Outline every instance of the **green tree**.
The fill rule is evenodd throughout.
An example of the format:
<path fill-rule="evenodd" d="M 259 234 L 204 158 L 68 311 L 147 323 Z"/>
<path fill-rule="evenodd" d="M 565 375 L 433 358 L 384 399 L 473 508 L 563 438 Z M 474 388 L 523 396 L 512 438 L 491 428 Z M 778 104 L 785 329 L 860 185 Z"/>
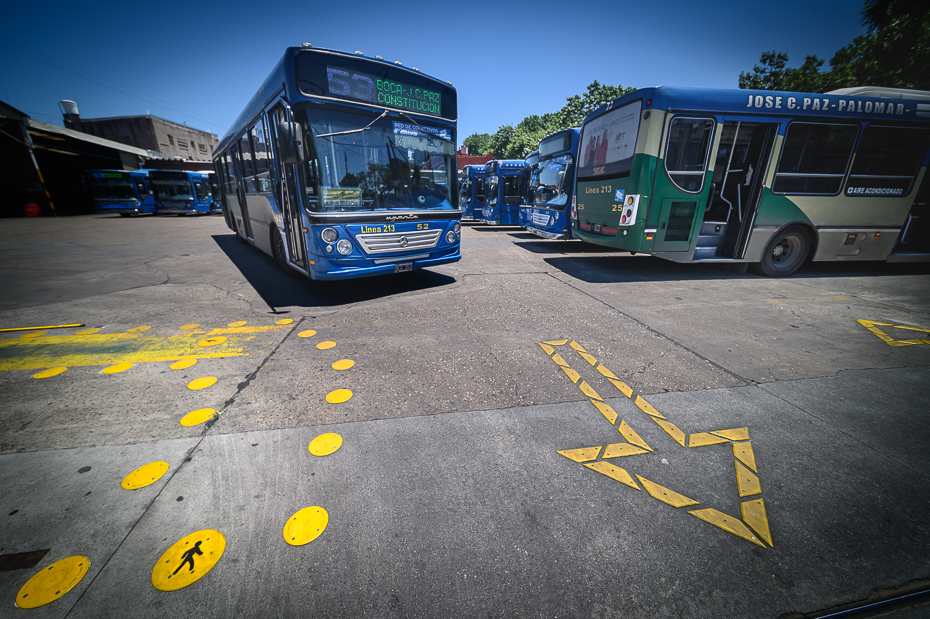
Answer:
<path fill-rule="evenodd" d="M 586 91 L 582 96 L 574 95 L 566 99 L 566 105 L 556 113 L 555 130 L 580 126 L 585 116 L 600 106 L 634 90 L 632 87 L 624 87 L 619 84 L 615 86 L 600 84 L 596 79 L 588 86 Z"/>
<path fill-rule="evenodd" d="M 515 128 L 511 125 L 507 124 L 502 126 L 491 136 L 488 147 L 490 152 L 494 154 L 496 158 L 506 158 L 509 151 L 510 145 L 515 135 Z"/>
<path fill-rule="evenodd" d="M 474 133 L 463 140 L 462 145 L 467 147 L 470 155 L 485 155 L 491 152 L 490 147 L 491 135 L 486 133 Z"/>

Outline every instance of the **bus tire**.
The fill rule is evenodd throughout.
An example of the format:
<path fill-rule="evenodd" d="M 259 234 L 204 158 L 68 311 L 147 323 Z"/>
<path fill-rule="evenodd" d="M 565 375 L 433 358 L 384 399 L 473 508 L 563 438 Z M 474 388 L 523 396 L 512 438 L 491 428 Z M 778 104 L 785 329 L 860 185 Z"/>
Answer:
<path fill-rule="evenodd" d="M 778 232 L 769 242 L 763 254 L 761 262 L 753 264 L 753 272 L 770 277 L 784 277 L 792 274 L 802 265 L 807 258 L 810 250 L 810 234 L 806 229 L 800 226 L 789 226 Z"/>
<path fill-rule="evenodd" d="M 277 267 L 283 271 L 289 274 L 293 272 L 288 266 L 286 256 L 286 252 L 282 236 L 279 230 L 275 227 L 273 227 L 271 233 L 272 236 L 271 241 L 272 253 L 274 261 Z"/>

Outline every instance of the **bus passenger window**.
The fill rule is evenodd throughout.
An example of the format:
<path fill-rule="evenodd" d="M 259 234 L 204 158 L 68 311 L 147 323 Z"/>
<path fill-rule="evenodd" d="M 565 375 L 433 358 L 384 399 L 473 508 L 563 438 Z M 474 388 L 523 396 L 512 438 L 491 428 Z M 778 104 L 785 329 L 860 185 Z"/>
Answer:
<path fill-rule="evenodd" d="M 858 132 L 858 126 L 852 125 L 795 122 L 789 125 L 772 189 L 773 193 L 796 194 L 834 195 L 840 191 L 849 163 Z"/>
<path fill-rule="evenodd" d="M 930 129 L 907 127 L 894 127 L 870 125 L 863 131 L 863 135 L 857 150 L 845 192 L 849 196 L 865 197 L 888 196 L 904 196 L 909 194 L 927 148 Z"/>
<path fill-rule="evenodd" d="M 668 176 L 680 190 L 690 193 L 698 193 L 703 189 L 705 171 L 708 164 L 708 154 L 713 135 L 714 121 L 709 119 L 675 117 L 671 122 L 664 163 Z"/>

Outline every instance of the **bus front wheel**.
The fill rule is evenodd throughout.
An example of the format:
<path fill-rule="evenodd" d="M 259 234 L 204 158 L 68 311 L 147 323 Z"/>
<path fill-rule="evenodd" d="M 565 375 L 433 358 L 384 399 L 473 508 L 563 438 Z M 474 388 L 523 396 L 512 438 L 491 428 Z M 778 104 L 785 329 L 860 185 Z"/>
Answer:
<path fill-rule="evenodd" d="M 778 232 L 772 239 L 767 246 L 760 262 L 753 265 L 753 269 L 756 273 L 771 277 L 782 277 L 790 275 L 796 271 L 807 258 L 810 248 L 810 234 L 805 228 L 798 226 L 790 226 Z"/>

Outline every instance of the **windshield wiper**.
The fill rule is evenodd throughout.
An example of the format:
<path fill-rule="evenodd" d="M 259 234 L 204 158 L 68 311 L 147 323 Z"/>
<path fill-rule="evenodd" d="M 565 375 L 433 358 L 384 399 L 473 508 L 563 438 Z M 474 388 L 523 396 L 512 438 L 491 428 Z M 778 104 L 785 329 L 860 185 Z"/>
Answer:
<path fill-rule="evenodd" d="M 370 124 L 363 128 L 350 130 L 339 132 L 335 132 L 323 134 L 319 134 L 314 137 L 321 138 L 358 133 L 363 132 L 369 129 L 377 122 L 382 118 L 388 115 L 388 111 L 386 109 L 382 114 L 373 120 Z"/>
<path fill-rule="evenodd" d="M 403 113 L 398 113 L 398 115 L 404 118 L 413 123 L 414 127 L 418 133 L 425 135 L 429 137 L 435 137 L 444 141 L 452 143 L 454 141 L 441 135 L 433 133 L 428 132 L 421 129 L 417 121 L 416 121 L 409 116 Z"/>

